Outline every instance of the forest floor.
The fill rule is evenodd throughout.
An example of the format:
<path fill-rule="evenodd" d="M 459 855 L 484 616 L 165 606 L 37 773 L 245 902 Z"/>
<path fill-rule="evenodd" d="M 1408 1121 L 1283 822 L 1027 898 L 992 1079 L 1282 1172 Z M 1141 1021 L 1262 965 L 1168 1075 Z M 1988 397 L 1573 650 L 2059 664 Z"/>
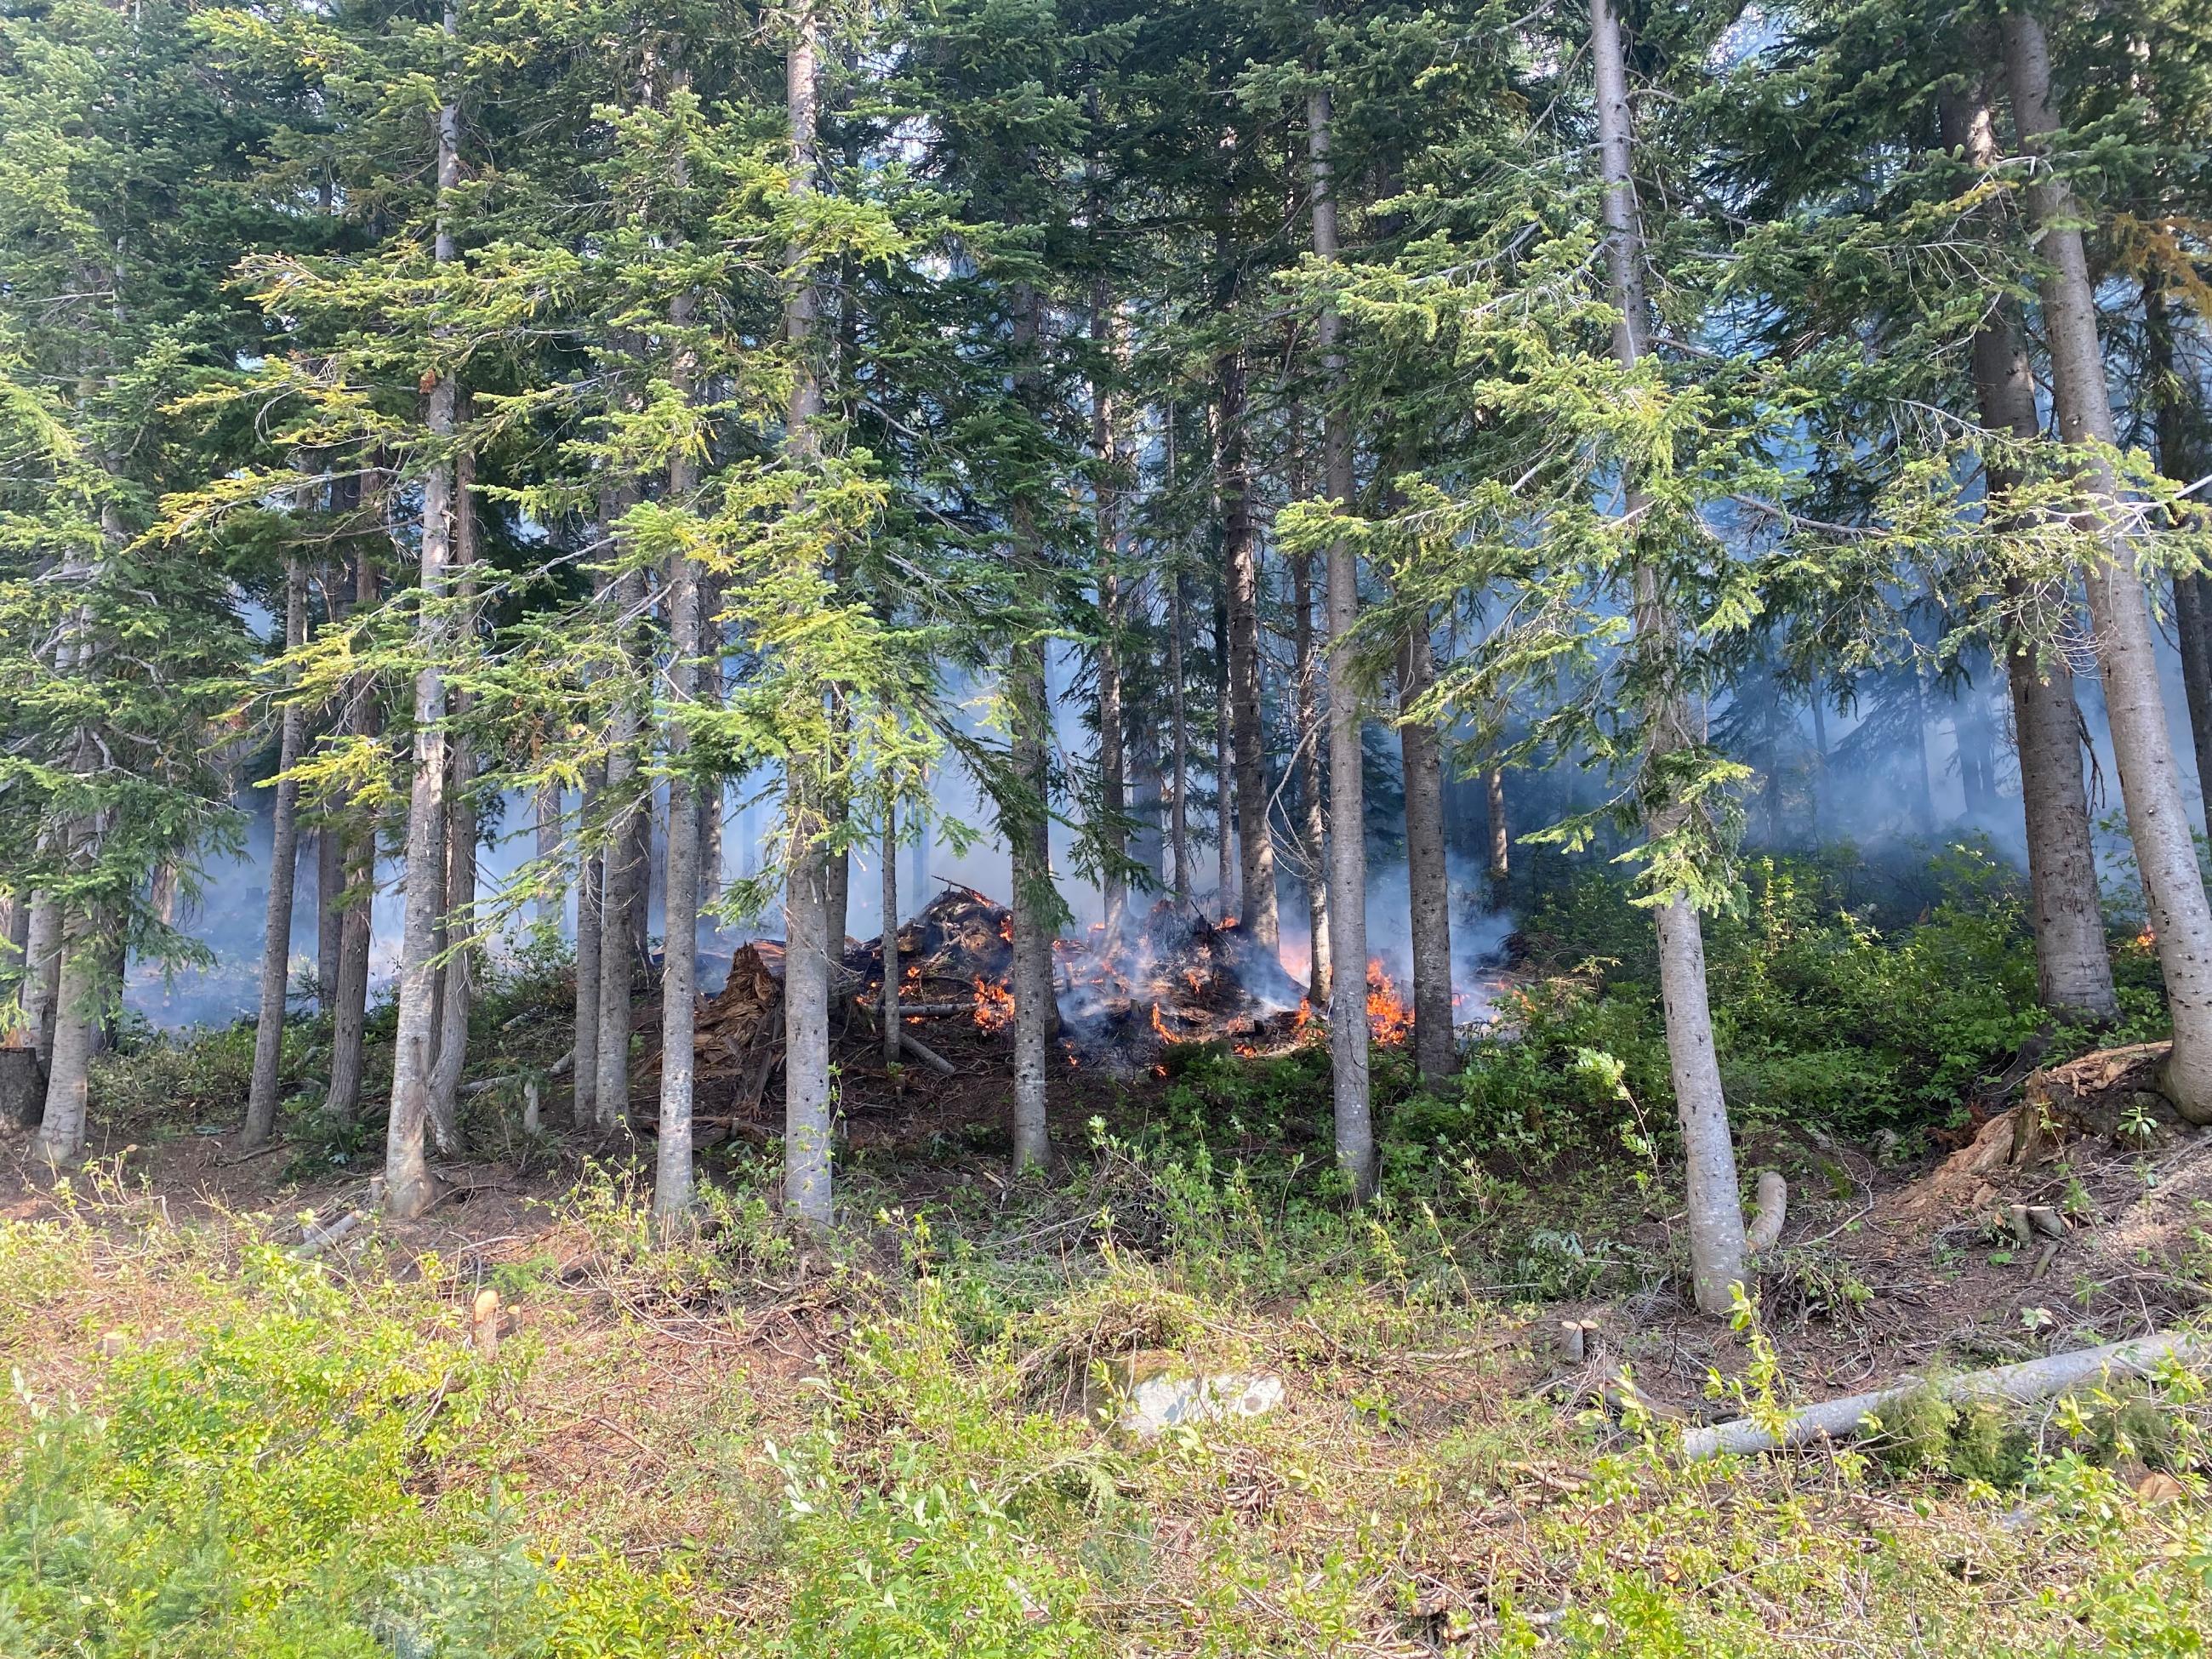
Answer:
<path fill-rule="evenodd" d="M 842 1052 L 848 1124 L 839 1235 L 798 1239 L 775 1221 L 762 1122 L 709 1152 L 709 1219 L 696 1243 L 653 1249 L 627 1148 L 523 1136 L 488 1092 L 471 1124 L 480 1155 L 440 1166 L 451 1191 L 422 1221 L 368 1224 L 310 1261 L 296 1255 L 304 1224 L 362 1203 L 374 1148 L 309 1139 L 240 1158 L 220 1068 L 172 1048 L 116 1081 L 91 1164 L 58 1191 L 27 1167 L 20 1136 L 0 1147 L 0 1358 L 15 1376 L 0 1540 L 0 1650 L 13 1654 L 907 1655 L 2195 1651 L 2212 1629 L 2203 1390 L 2185 1376 L 2001 1423 L 1916 1407 L 1882 1444 L 1795 1458 L 1682 1465 L 1670 1420 L 1853 1391 L 1917 1370 L 1961 1370 L 2171 1325 L 2211 1292 L 2212 1145 L 2193 1137 L 1959 1182 L 1826 1139 L 1763 1147 L 1792 1175 L 1791 1224 L 1761 1276 L 1758 1322 L 1705 1320 L 1680 1302 L 1673 1195 L 1619 1158 L 1560 1170 L 1540 1187 L 1485 1183 L 1455 1220 L 1413 1201 L 1358 1217 L 1267 1182 L 1285 1148 L 1240 1089 L 1312 1075 L 1310 1050 L 1241 1060 L 1206 1051 L 1121 1079 L 1073 1069 L 1054 1082 L 1055 1181 L 1005 1176 L 1006 1091 L 991 1038 L 947 1043 L 958 1078 L 887 1074 L 857 1030 Z M 1279 1409 L 1133 1437 L 1084 1410 L 1116 1362 L 1279 1380 Z M 2069 1230 L 2048 1262 L 2014 1248 L 1990 1219 L 2010 1200 L 2058 1202 Z M 1658 1415 L 1606 1415 L 1600 1386 L 1626 1361 Z M 529 1020 L 510 1020 L 476 1070 L 488 1076 L 530 1046 Z M 1589 1317 L 1598 1337 L 1584 1365 L 1558 1357 L 1559 1322 Z M 480 1346 L 473 1315 L 488 1288 L 501 1300 L 496 1352 Z M 1195 1110 L 1212 1121 L 1211 1146 L 1162 1138 Z"/>

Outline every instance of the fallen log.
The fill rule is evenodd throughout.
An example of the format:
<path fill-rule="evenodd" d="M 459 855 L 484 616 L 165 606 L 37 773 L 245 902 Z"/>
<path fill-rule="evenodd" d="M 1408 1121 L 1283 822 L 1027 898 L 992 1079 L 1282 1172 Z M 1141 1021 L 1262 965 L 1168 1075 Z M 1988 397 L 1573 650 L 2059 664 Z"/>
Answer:
<path fill-rule="evenodd" d="M 2212 1340 L 2181 1334 L 2168 1333 L 1935 1381 L 1911 1376 L 1883 1389 L 1824 1402 L 1792 1414 L 1777 1433 L 1753 1419 L 1745 1419 L 1693 1430 L 1683 1437 L 1683 1456 L 1695 1462 L 1723 1454 L 1744 1455 L 1856 1437 L 1887 1408 L 1926 1389 L 1945 1401 L 2025 1404 L 2110 1379 L 2142 1376 L 2169 1357 L 2186 1362 L 2212 1358 Z"/>
<path fill-rule="evenodd" d="M 303 1260 L 312 1259 L 347 1237 L 367 1221 L 368 1217 L 362 1211 L 356 1208 L 326 1224 L 312 1225 L 306 1230 L 302 1241 L 290 1253 L 294 1257 Z"/>
<path fill-rule="evenodd" d="M 957 1069 L 953 1064 L 902 1029 L 899 1033 L 899 1041 L 902 1049 L 925 1066 L 944 1076 L 957 1076 Z"/>

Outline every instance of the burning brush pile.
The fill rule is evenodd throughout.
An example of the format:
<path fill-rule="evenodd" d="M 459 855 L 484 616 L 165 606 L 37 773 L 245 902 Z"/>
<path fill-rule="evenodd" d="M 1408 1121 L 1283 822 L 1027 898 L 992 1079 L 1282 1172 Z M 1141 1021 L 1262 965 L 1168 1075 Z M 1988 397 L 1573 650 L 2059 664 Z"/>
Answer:
<path fill-rule="evenodd" d="M 1054 943 L 1056 1042 L 1069 1066 L 1131 1072 L 1158 1066 L 1170 1043 L 1219 1042 L 1246 1056 L 1281 1052 L 1297 1044 L 1314 1015 L 1304 987 L 1233 923 L 1218 925 L 1164 901 L 1115 941 L 1095 927 L 1088 936 Z M 945 1077 L 1003 1068 L 1012 1023 L 1011 912 L 970 889 L 952 886 L 898 931 L 901 1036 L 909 1061 Z M 753 1118 L 775 1096 L 783 1048 L 783 946 L 763 940 L 738 950 L 723 990 L 701 1006 L 696 1023 L 696 1080 L 702 1119 Z M 880 1049 L 884 954 L 880 939 L 848 947 L 832 1018 L 832 1042 L 842 1048 Z M 1406 1040 L 1412 1014 L 1379 963 L 1368 965 L 1368 1009 L 1373 1036 L 1387 1043 Z"/>

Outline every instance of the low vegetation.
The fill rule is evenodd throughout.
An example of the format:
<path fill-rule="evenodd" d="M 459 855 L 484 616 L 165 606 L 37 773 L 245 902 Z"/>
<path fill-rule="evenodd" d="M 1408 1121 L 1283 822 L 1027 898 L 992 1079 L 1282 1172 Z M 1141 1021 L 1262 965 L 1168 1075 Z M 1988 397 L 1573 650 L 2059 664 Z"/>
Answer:
<path fill-rule="evenodd" d="M 1816 1456 L 1686 1467 L 1671 1414 L 1607 1408 L 1552 1352 L 1553 1310 L 1645 1294 L 1674 1272 L 1664 1060 L 1620 895 L 1587 881 L 1534 914 L 1511 1037 L 1479 1042 L 1455 1093 L 1425 1095 L 1395 1054 L 1377 1079 L 1389 1152 L 1382 1199 L 1355 1213 L 1327 1158 L 1327 1064 L 1318 1048 L 1261 1060 L 1194 1045 L 1126 1091 L 1055 1181 L 1004 1183 L 957 1140 L 862 1163 L 848 1187 L 859 1224 L 826 1240 L 795 1237 L 774 1219 L 775 1160 L 744 1146 L 723 1151 L 698 1241 L 662 1251 L 627 1168 L 573 1164 L 492 1217 L 364 1229 L 346 1249 L 300 1260 L 297 1209 L 359 1189 L 343 1147 L 319 1143 L 255 1213 L 195 1212 L 108 1164 L 0 1228 L 0 1353 L 13 1373 L 0 1516 L 0 1650 L 11 1656 L 461 1656 L 1301 1654 L 2199 1651 L 2212 1630 L 2212 1543 L 2202 1508 L 2212 1407 L 2186 1372 L 2007 1419 L 1918 1401 L 1870 1441 Z M 1960 854 L 1912 914 L 1894 920 L 1898 887 L 1841 860 L 1763 868 L 1743 915 L 1714 932 L 1715 982 L 1729 987 L 1725 1052 L 1753 1123 L 1843 1144 L 1888 1133 L 1908 1162 L 2024 1034 L 2008 1012 L 2029 951 L 2015 895 L 1978 859 Z M 1109 1360 L 1165 1351 L 1196 1367 L 1280 1376 L 1281 1410 L 1134 1438 L 1089 1416 Z M 234 1032 L 107 1061 L 102 1103 L 140 1139 L 184 1139 L 241 1064 Z M 1751 1304 L 1709 1352 L 1723 1404 L 1767 1413 L 1790 1400 L 1810 1256 L 1770 1273 L 1768 1321 Z M 514 1048 L 558 964 L 541 963 L 484 997 L 478 1016 Z M 471 1306 L 489 1287 L 507 1311 L 495 1352 L 472 1340 Z M 286 1062 L 312 1078 L 312 1036 Z"/>

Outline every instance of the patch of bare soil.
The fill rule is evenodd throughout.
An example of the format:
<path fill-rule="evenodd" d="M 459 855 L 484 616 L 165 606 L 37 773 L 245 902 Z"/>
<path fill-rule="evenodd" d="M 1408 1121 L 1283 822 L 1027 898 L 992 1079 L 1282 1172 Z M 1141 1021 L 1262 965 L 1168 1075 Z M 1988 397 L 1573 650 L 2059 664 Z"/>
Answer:
<path fill-rule="evenodd" d="M 2166 1044 L 2104 1051 L 2007 1081 L 2014 1103 L 1984 1103 L 1963 1146 L 1907 1168 L 1882 1168 L 1860 1152 L 1822 1139 L 1771 1147 L 1791 1174 L 1790 1218 L 1779 1243 L 1756 1263 L 1762 1321 L 1793 1386 L 1810 1401 L 1869 1390 L 1910 1376 L 1985 1368 L 2166 1330 L 2212 1302 L 2205 1263 L 2212 1248 L 2212 1134 L 2185 1125 L 2156 1091 Z M 1601 1381 L 1631 1359 L 1638 1382 L 1652 1400 L 1692 1418 L 1728 1413 L 1705 1399 L 1709 1375 L 1735 1376 L 1747 1356 L 1740 1337 L 1696 1315 L 1668 1285 L 1619 1302 L 1560 1315 L 1595 1320 L 1586 1371 Z"/>

